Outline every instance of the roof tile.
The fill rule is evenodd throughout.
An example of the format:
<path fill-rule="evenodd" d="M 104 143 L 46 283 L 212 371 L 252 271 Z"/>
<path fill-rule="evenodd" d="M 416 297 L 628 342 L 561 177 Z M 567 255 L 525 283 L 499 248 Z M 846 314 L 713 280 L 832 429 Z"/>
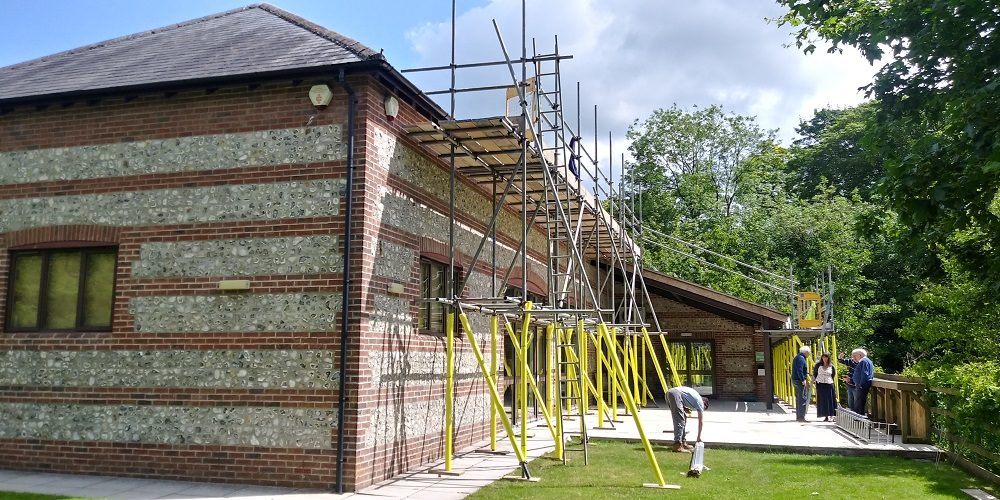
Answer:
<path fill-rule="evenodd" d="M 326 29 L 297 16 L 267 4 L 257 4 L 169 26 L 114 39 L 0 68 L 0 101 L 69 93 L 223 77 L 342 64 L 380 58 L 380 54 L 354 40 Z"/>

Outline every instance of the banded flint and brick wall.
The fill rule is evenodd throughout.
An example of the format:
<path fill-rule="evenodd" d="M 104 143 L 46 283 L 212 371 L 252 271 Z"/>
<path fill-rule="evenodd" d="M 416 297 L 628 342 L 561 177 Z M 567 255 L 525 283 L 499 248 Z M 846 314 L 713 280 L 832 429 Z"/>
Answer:
<path fill-rule="evenodd" d="M 0 117 L 0 303 L 6 304 L 11 249 L 96 241 L 118 247 L 116 288 L 111 332 L 1 333 L 0 346 L 0 467 L 329 488 L 334 484 L 339 367 L 337 363 L 341 291 L 346 98 L 340 90 L 328 110 L 318 114 L 308 101 L 309 81 L 137 95 L 14 108 Z M 221 292 L 217 286 L 222 279 L 249 279 L 250 291 Z M 349 451 L 355 450 L 356 428 L 351 428 Z M 361 336 L 356 320 L 351 335 Z"/>
<path fill-rule="evenodd" d="M 0 467 L 329 488 L 335 484 L 338 380 L 346 377 L 345 482 L 350 491 L 443 456 L 444 345 L 441 337 L 417 331 L 420 255 L 448 254 L 448 175 L 444 162 L 428 156 L 401 131 L 401 124 L 428 121 L 405 103 L 396 122 L 387 122 L 380 111 L 386 89 L 361 76 L 351 81 L 358 97 L 351 290 L 342 290 L 346 99 L 339 87 L 328 109 L 318 113 L 308 102 L 309 81 L 142 95 L 17 108 L 0 118 L 0 303 L 6 304 L 10 250 L 76 242 L 101 242 L 119 248 L 112 330 L 104 333 L 1 333 L 0 343 Z M 470 296 L 492 295 L 490 258 L 469 264 L 492 210 L 489 193 L 461 180 L 457 199 L 456 254 Z M 489 405 L 483 379 L 464 338 L 458 341 L 455 448 L 467 446 L 487 435 Z M 520 220 L 511 210 L 501 212 L 497 265 L 505 269 L 519 244 Z M 544 288 L 545 237 L 537 228 L 529 235 L 529 275 Z M 342 293 L 349 298 L 348 364 L 337 366 Z M 217 285 L 223 279 L 250 279 L 251 290 L 222 292 Z M 473 314 L 471 319 L 481 346 L 487 333 L 486 318 Z M 392 284 L 402 284 L 403 294 L 389 292 Z"/>
<path fill-rule="evenodd" d="M 416 330 L 419 305 L 419 256 L 447 257 L 449 234 L 449 184 L 447 163 L 427 155 L 401 131 L 404 124 L 428 121 L 403 102 L 398 120 L 388 123 L 379 112 L 386 90 L 368 88 L 362 99 L 362 108 L 376 111 L 364 114 L 365 187 L 365 232 L 361 287 L 366 317 L 362 318 L 363 339 L 358 352 L 359 445 L 356 482 L 359 487 L 396 475 L 408 468 L 443 456 L 445 347 L 443 337 Z M 467 284 L 465 297 L 492 296 L 490 245 L 473 269 L 470 263 L 492 214 L 491 194 L 459 178 L 456 199 L 455 259 Z M 455 450 L 488 437 L 489 399 L 481 372 L 463 334 L 459 332 L 456 343 L 455 416 Z M 508 266 L 520 241 L 520 217 L 506 208 L 501 213 L 498 225 L 497 266 L 501 275 Z M 529 235 L 529 273 L 534 276 L 544 275 L 545 236 L 537 227 Z M 488 346 L 488 318 L 472 312 L 469 318 L 480 347 Z M 391 283 L 404 286 L 402 295 L 388 292 Z"/>

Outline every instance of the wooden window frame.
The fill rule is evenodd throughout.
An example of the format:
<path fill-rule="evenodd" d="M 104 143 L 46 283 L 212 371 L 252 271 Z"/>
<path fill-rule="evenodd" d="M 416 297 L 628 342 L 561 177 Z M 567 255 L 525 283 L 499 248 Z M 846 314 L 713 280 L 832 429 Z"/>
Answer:
<path fill-rule="evenodd" d="M 114 321 L 114 298 L 116 294 L 118 246 L 108 245 L 71 246 L 67 243 L 49 245 L 39 248 L 10 250 L 8 255 L 9 263 L 5 313 L 5 331 L 11 333 L 86 332 L 111 332 Z M 79 273 L 76 310 L 76 325 L 72 328 L 51 328 L 44 326 L 43 321 L 48 310 L 49 260 L 53 253 L 76 252 L 80 254 L 81 260 Z M 90 255 L 111 253 L 115 259 L 115 269 L 112 276 L 112 312 L 107 326 L 85 327 L 83 310 L 85 297 L 87 269 L 90 264 Z M 42 258 L 36 326 L 31 328 L 17 327 L 13 325 L 14 290 L 14 281 L 18 256 L 38 255 Z"/>
<path fill-rule="evenodd" d="M 448 286 L 447 279 L 448 259 L 444 256 L 434 253 L 422 253 L 419 258 L 419 290 L 417 324 L 417 332 L 422 335 L 439 336 L 446 336 L 445 325 L 448 316 L 442 312 L 442 321 L 439 327 L 422 324 L 425 312 L 428 318 L 432 317 L 431 310 L 435 303 L 426 300 L 429 296 L 425 294 L 424 286 L 425 282 L 424 275 L 424 265 L 429 264 L 432 269 L 438 265 L 444 272 L 443 287 L 446 292 Z M 454 270 L 455 284 L 453 290 L 458 291 L 465 279 L 465 270 L 456 263 Z M 463 331 L 456 317 L 455 333 Z M 436 292 L 428 290 L 428 294 Z M 441 303 L 442 308 L 447 307 Z"/>

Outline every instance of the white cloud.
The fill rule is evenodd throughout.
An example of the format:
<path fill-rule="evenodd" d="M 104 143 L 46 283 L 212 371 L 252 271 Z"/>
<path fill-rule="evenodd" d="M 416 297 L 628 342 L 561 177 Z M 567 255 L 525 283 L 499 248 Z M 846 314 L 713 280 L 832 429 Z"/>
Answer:
<path fill-rule="evenodd" d="M 553 51 L 553 35 L 558 35 L 561 53 L 574 55 L 562 65 L 564 100 L 569 123 L 576 124 L 575 81 L 581 81 L 584 143 L 593 149 L 593 104 L 599 104 L 599 152 L 603 162 L 607 159 L 607 130 L 615 133 L 615 159 L 623 151 L 625 130 L 634 120 L 646 118 L 652 110 L 676 103 L 683 108 L 720 104 L 732 112 L 756 115 L 762 127 L 780 129 L 779 136 L 787 144 L 794 136 L 794 127 L 819 107 L 852 105 L 864 100 L 857 88 L 869 82 L 875 70 L 855 52 L 804 55 L 797 48 L 784 46 L 793 40 L 787 30 L 765 20 L 782 14 L 781 8 L 768 0 L 706 0 L 695 2 L 640 0 L 624 2 L 609 0 L 551 0 L 528 3 L 527 40 L 529 57 L 533 36 L 541 54 Z M 517 0 L 497 0 L 462 13 L 457 20 L 456 61 L 460 63 L 503 59 L 491 21 L 496 18 L 512 58 L 521 55 L 521 2 Z M 446 65 L 450 57 L 450 19 L 415 27 L 406 36 L 418 55 L 417 66 Z M 457 99 L 456 115 L 462 117 L 502 115 L 503 94 L 464 94 Z M 483 70 L 459 70 L 457 87 L 511 83 L 506 66 Z M 448 88 L 447 71 L 436 75 L 408 74 L 425 91 Z M 438 100 L 448 110 L 447 96 Z"/>

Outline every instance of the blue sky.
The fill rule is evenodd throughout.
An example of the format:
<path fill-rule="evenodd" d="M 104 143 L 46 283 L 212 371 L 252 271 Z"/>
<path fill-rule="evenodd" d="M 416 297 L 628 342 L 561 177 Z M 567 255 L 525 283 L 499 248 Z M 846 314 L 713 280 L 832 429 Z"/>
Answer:
<path fill-rule="evenodd" d="M 188 20 L 256 3 L 248 0 L 0 0 L 0 67 L 97 42 Z M 368 1 L 322 0 L 279 0 L 269 2 L 321 25 L 357 39 L 377 50 L 382 48 L 395 66 L 404 67 L 412 65 L 418 56 L 403 34 L 417 26 L 433 21 L 450 19 L 450 2 L 445 0 L 374 0 Z M 464 0 L 457 3 L 460 12 L 485 4 L 485 0 Z"/>
<path fill-rule="evenodd" d="M 806 55 L 790 46 L 790 31 L 767 21 L 784 13 L 773 0 L 528 0 L 528 37 L 538 39 L 539 53 L 551 50 L 554 35 L 558 35 L 561 52 L 575 56 L 563 68 L 564 102 L 575 102 L 575 82 L 581 82 L 583 137 L 592 135 L 593 105 L 600 104 L 599 141 L 606 143 L 609 130 L 614 136 L 614 154 L 599 150 L 601 158 L 618 157 L 626 148 L 625 132 L 636 119 L 642 120 L 657 108 L 721 105 L 728 111 L 757 117 L 762 127 L 779 130 L 778 137 L 786 144 L 795 138 L 794 127 L 818 108 L 851 106 L 865 99 L 857 88 L 870 82 L 875 69 L 854 52 Z M 105 40 L 245 6 L 249 1 L 229 0 L 0 0 L 0 67 Z M 383 49 L 390 63 L 399 68 L 447 64 L 450 55 L 450 0 L 270 0 L 272 4 L 355 39 L 376 50 Z M 495 18 L 513 55 L 520 53 L 521 0 L 459 0 L 458 5 L 458 63 L 503 59 L 491 24 Z M 503 109 L 503 95 L 466 94 L 460 99 L 456 117 L 497 116 Z M 459 74 L 458 86 L 510 84 L 506 68 L 495 68 L 494 73 L 470 71 Z M 410 74 L 411 79 L 425 91 L 447 88 L 447 75 Z"/>

